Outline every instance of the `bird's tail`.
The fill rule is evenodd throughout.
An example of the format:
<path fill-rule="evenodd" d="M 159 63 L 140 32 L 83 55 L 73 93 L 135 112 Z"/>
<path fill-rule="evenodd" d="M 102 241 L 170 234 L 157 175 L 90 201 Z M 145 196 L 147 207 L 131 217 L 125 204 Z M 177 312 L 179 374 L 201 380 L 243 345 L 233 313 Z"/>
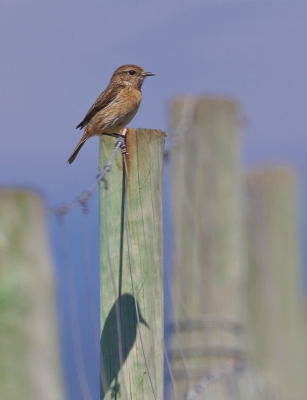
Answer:
<path fill-rule="evenodd" d="M 88 137 L 82 137 L 81 139 L 74 150 L 73 151 L 69 158 L 67 162 L 70 164 L 74 161 L 77 155 L 84 144 L 86 142 L 87 138 Z"/>

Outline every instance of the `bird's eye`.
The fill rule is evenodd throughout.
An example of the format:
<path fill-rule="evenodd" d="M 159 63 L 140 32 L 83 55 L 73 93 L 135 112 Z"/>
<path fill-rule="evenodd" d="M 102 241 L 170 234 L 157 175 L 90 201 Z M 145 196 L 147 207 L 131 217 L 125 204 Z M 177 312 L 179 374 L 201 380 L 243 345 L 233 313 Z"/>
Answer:
<path fill-rule="evenodd" d="M 130 70 L 128 73 L 130 74 L 128 75 L 134 75 L 135 73 L 135 71 L 134 70 Z"/>

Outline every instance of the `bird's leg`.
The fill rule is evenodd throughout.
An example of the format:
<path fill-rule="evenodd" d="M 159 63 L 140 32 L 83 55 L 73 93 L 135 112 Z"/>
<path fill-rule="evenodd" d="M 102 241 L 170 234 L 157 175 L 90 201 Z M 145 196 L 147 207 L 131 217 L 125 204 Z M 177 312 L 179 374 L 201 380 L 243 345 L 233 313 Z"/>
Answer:
<path fill-rule="evenodd" d="M 104 131 L 103 135 L 105 135 L 117 138 L 123 136 L 117 133 L 105 133 Z"/>
<path fill-rule="evenodd" d="M 115 148 L 120 142 L 120 146 L 122 154 L 128 154 L 126 150 L 126 138 L 127 128 L 125 128 L 122 134 L 114 133 L 105 133 L 104 131 L 103 135 L 105 135 L 109 136 L 114 137 L 117 139 L 115 143 Z"/>

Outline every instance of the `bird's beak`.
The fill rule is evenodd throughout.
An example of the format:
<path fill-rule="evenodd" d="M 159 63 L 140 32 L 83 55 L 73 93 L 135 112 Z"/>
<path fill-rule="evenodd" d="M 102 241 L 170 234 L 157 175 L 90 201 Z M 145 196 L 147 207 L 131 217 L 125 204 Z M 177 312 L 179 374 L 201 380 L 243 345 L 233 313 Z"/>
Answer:
<path fill-rule="evenodd" d="M 142 74 L 144 77 L 150 76 L 154 76 L 157 74 L 150 72 L 146 72 Z"/>

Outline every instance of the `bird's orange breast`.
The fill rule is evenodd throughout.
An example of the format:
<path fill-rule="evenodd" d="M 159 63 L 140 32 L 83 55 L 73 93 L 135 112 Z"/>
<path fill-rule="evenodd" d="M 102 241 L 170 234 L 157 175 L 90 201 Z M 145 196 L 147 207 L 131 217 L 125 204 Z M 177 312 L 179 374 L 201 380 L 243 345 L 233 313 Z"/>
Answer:
<path fill-rule="evenodd" d="M 92 119 L 89 124 L 91 129 L 92 135 L 102 134 L 103 132 L 110 133 L 116 133 L 130 123 L 133 118 L 137 112 L 141 102 L 142 96 L 141 91 L 133 87 L 127 86 L 120 91 L 116 97 L 108 106 L 97 113 Z"/>

